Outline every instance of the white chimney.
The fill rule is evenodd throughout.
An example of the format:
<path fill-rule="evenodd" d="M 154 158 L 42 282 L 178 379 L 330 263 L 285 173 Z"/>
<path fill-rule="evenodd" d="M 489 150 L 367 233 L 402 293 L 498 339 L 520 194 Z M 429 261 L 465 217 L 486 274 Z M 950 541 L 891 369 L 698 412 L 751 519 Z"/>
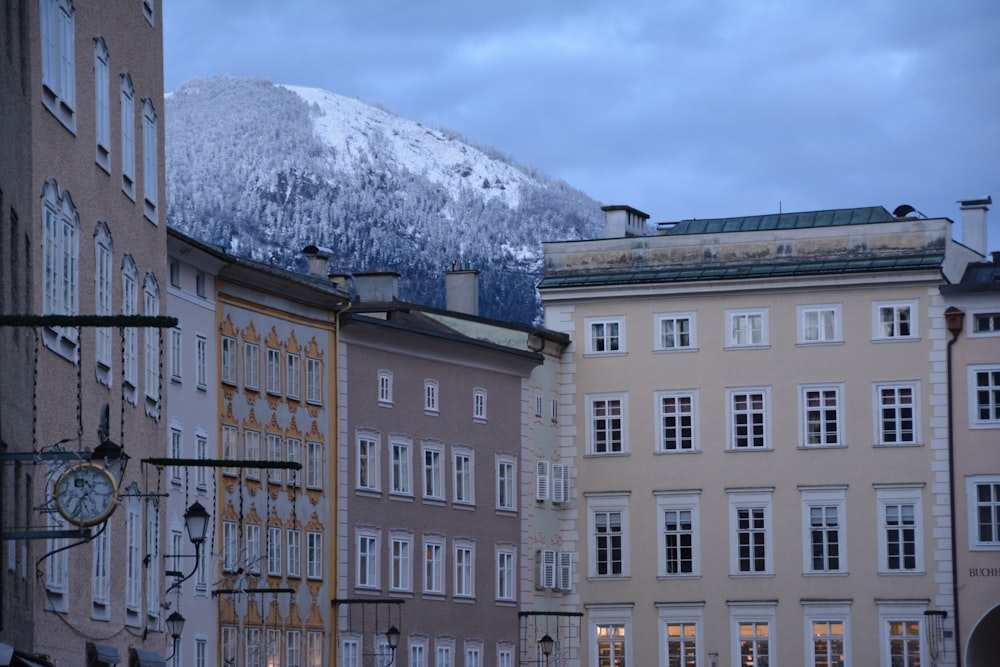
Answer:
<path fill-rule="evenodd" d="M 328 277 L 328 268 L 329 260 L 334 253 L 331 249 L 314 245 L 310 245 L 305 247 L 302 251 L 308 262 L 308 275 L 326 278 Z"/>
<path fill-rule="evenodd" d="M 611 205 L 602 207 L 605 214 L 605 238 L 623 238 L 629 236 L 644 236 L 646 232 L 646 222 L 650 216 L 643 212 L 626 205 Z"/>
<path fill-rule="evenodd" d="M 463 268 L 462 263 L 453 263 L 451 269 L 445 271 L 446 281 L 446 309 L 453 311 L 471 315 L 478 315 L 478 279 L 479 271 L 472 269 L 467 265 Z"/>
<path fill-rule="evenodd" d="M 364 303 L 385 303 L 395 301 L 398 297 L 398 281 L 400 274 L 396 272 L 371 272 L 353 274 L 357 300 Z"/>
<path fill-rule="evenodd" d="M 992 204 L 991 195 L 982 198 L 959 201 L 962 217 L 962 244 L 985 257 L 987 251 L 987 216 L 988 206 Z"/>

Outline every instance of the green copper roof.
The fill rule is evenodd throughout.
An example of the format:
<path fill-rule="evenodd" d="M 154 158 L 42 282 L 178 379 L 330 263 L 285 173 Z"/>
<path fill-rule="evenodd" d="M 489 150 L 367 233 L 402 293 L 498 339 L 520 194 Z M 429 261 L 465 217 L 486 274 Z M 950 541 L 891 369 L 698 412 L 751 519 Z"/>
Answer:
<path fill-rule="evenodd" d="M 664 234 L 673 236 L 680 235 L 787 229 L 795 229 L 891 222 L 897 220 L 883 206 L 806 212 L 710 219 L 681 220 Z"/>
<path fill-rule="evenodd" d="M 778 262 L 770 263 L 701 265 L 682 267 L 665 267 L 643 270 L 625 270 L 610 272 L 548 276 L 542 279 L 538 285 L 539 289 L 653 283 L 686 282 L 690 281 L 756 279 L 809 275 L 863 273 L 893 271 L 926 270 L 940 267 L 944 258 L 943 254 L 915 255 L 829 259 L 806 262 Z"/>

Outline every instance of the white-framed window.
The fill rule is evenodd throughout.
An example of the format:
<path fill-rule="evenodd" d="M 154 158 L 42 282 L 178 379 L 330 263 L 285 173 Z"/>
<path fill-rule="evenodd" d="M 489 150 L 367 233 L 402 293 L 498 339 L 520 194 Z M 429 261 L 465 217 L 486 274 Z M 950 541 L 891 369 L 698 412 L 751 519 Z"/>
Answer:
<path fill-rule="evenodd" d="M 773 574 L 773 554 L 772 489 L 727 489 L 729 500 L 730 522 L 730 571 L 732 576 L 765 576 Z"/>
<path fill-rule="evenodd" d="M 268 526 L 267 531 L 267 572 L 269 576 L 281 576 L 282 572 L 282 553 L 283 549 L 282 530 L 280 526 Z"/>
<path fill-rule="evenodd" d="M 158 402 L 160 397 L 160 329 L 155 327 L 145 327 L 144 332 L 145 394 L 150 401 Z M 151 273 L 147 273 L 144 278 L 144 316 L 158 316 L 160 304 L 159 288 L 155 276 Z"/>
<path fill-rule="evenodd" d="M 1000 312 L 993 311 L 991 312 L 976 312 L 971 315 L 972 327 L 969 333 L 970 337 L 983 336 L 995 336 L 1000 335 Z"/>
<path fill-rule="evenodd" d="M 236 665 L 237 643 L 237 628 L 233 626 L 227 626 L 225 625 L 221 627 L 221 653 L 224 664 Z"/>
<path fill-rule="evenodd" d="M 155 497 L 146 499 L 146 549 L 144 555 L 145 562 L 154 563 L 160 563 L 159 536 L 159 499 Z M 159 629 L 160 618 L 159 614 L 160 586 L 160 568 L 146 567 L 146 599 L 147 625 Z"/>
<path fill-rule="evenodd" d="M 204 271 L 200 270 L 195 270 L 195 294 L 199 297 L 206 298 L 206 275 Z"/>
<path fill-rule="evenodd" d="M 359 645 L 359 639 L 353 636 L 345 636 L 341 641 L 341 656 L 340 667 L 361 667 L 361 653 Z"/>
<path fill-rule="evenodd" d="M 559 504 L 569 502 L 570 498 L 570 468 L 568 464 L 553 463 L 551 467 L 552 471 L 551 478 L 552 503 Z"/>
<path fill-rule="evenodd" d="M 66 539 L 67 538 L 46 538 L 46 546 L 47 552 L 52 554 L 46 559 L 45 568 L 45 590 L 48 601 L 52 608 L 62 611 L 69 611 L 68 569 L 69 564 Z M 66 530 L 69 526 L 58 513 L 51 511 L 46 520 L 47 528 L 51 530 Z"/>
<path fill-rule="evenodd" d="M 286 440 L 286 451 L 287 461 L 291 463 L 302 463 L 301 442 L 300 438 L 288 437 Z M 300 471 L 288 468 L 286 478 L 288 486 L 297 487 L 300 483 Z"/>
<path fill-rule="evenodd" d="M 672 667 L 694 667 L 704 664 L 703 629 L 703 604 L 657 604 L 660 643 L 665 660 L 662 664 Z"/>
<path fill-rule="evenodd" d="M 244 528 L 245 536 L 247 568 L 250 573 L 255 574 L 260 574 L 261 546 L 261 528 L 259 524 L 253 523 L 247 523 Z"/>
<path fill-rule="evenodd" d="M 110 615 L 110 595 L 111 543 L 111 522 L 106 522 L 97 536 L 93 539 L 92 576 L 91 586 L 92 594 L 93 614 L 95 618 L 107 619 Z"/>
<path fill-rule="evenodd" d="M 896 667 L 919 667 L 929 664 L 922 639 L 924 635 L 923 622 L 926 605 L 918 602 L 894 601 L 878 602 L 880 657 L 880 664 Z"/>
<path fill-rule="evenodd" d="M 297 578 L 301 576 L 301 531 L 298 529 L 286 529 L 287 568 L 289 577 Z"/>
<path fill-rule="evenodd" d="M 43 103 L 50 112 L 72 132 L 76 133 L 75 94 L 75 20 L 73 3 L 69 0 L 41 0 L 40 9 Z"/>
<path fill-rule="evenodd" d="M 542 501 L 547 500 L 549 496 L 550 478 L 550 462 L 546 460 L 536 460 L 535 495 L 536 501 Z"/>
<path fill-rule="evenodd" d="M 919 395 L 918 391 L 919 385 L 913 381 L 905 383 L 874 383 L 876 415 L 875 432 L 875 445 L 916 445 L 920 443 Z"/>
<path fill-rule="evenodd" d="M 143 551 L 141 507 L 137 498 L 129 498 L 126 505 L 126 612 L 127 620 L 135 624 L 140 622 L 139 615 L 141 611 L 142 597 L 142 565 Z"/>
<path fill-rule="evenodd" d="M 628 453 L 627 432 L 627 394 L 601 394 L 586 396 L 588 418 L 588 453 L 592 455 L 611 455 Z"/>
<path fill-rule="evenodd" d="M 324 632 L 311 630 L 307 632 L 307 644 L 306 648 L 307 654 L 307 667 L 323 667 L 324 661 Z"/>
<path fill-rule="evenodd" d="M 436 536 L 426 536 L 424 540 L 424 593 L 435 594 L 444 594 L 444 538 Z"/>
<path fill-rule="evenodd" d="M 179 425 L 172 424 L 170 428 L 169 456 L 176 459 L 182 458 L 183 454 L 183 432 Z M 171 465 L 168 469 L 168 474 L 171 484 L 180 485 L 182 481 L 182 477 L 183 467 L 178 465 Z M 171 422 L 176 423 L 176 419 L 171 419 Z"/>
<path fill-rule="evenodd" d="M 912 485 L 876 485 L 878 524 L 879 572 L 897 574 L 923 574 L 923 536 L 922 485 Z"/>
<path fill-rule="evenodd" d="M 222 335 L 220 345 L 221 371 L 221 379 L 223 383 L 232 385 L 236 384 L 236 378 L 237 374 L 236 367 L 236 339 L 230 336 Z"/>
<path fill-rule="evenodd" d="M 379 491 L 379 456 L 377 435 L 369 432 L 358 433 L 357 440 L 357 489 L 372 491 Z"/>
<path fill-rule="evenodd" d="M 697 390 L 656 392 L 655 397 L 659 420 L 659 434 L 657 451 L 665 453 L 672 452 L 697 451 L 698 445 L 696 426 L 697 420 Z"/>
<path fill-rule="evenodd" d="M 801 447 L 836 447 L 845 445 L 842 439 L 843 428 L 842 419 L 841 398 L 843 391 L 843 385 L 799 385 L 799 393 L 801 422 Z"/>
<path fill-rule="evenodd" d="M 968 507 L 968 521 L 969 549 L 973 551 L 1000 551 L 1000 475 L 975 475 L 966 478 L 966 488 Z"/>
<path fill-rule="evenodd" d="M 244 385 L 246 389 L 255 391 L 259 389 L 259 366 L 260 358 L 259 345 L 255 343 L 244 342 L 243 347 L 244 356 L 243 373 Z"/>
<path fill-rule="evenodd" d="M 454 667 L 453 660 L 454 640 L 439 638 L 435 640 L 435 667 Z"/>
<path fill-rule="evenodd" d="M 301 631 L 297 630 L 287 630 L 285 635 L 286 657 L 286 667 L 301 667 Z"/>
<path fill-rule="evenodd" d="M 409 534 L 393 533 L 390 537 L 390 591 L 412 591 L 412 536 Z"/>
<path fill-rule="evenodd" d="M 911 300 L 895 302 L 873 302 L 873 339 L 880 340 L 914 339 L 918 336 L 917 323 L 917 300 Z"/>
<path fill-rule="evenodd" d="M 453 451 L 454 491 L 454 503 L 459 504 L 471 504 L 475 503 L 474 492 L 474 455 L 472 449 L 455 447 Z"/>
<path fill-rule="evenodd" d="M 408 642 L 409 654 L 409 667 L 427 667 L 427 644 L 426 639 L 411 637 Z"/>
<path fill-rule="evenodd" d="M 195 640 L 195 667 L 207 667 L 207 638 L 197 637 Z"/>
<path fill-rule="evenodd" d="M 395 439 L 391 442 L 390 493 L 408 496 L 412 495 L 412 449 L 411 444 L 408 440 Z"/>
<path fill-rule="evenodd" d="M 323 573 L 323 533 L 315 531 L 307 531 L 307 543 L 306 547 L 307 555 L 307 578 L 314 580 L 322 579 Z"/>
<path fill-rule="evenodd" d="M 808 574 L 834 574 L 847 572 L 847 556 L 846 539 L 847 535 L 844 524 L 846 517 L 846 487 L 840 486 L 815 487 L 800 487 L 802 502 L 803 571 Z"/>
<path fill-rule="evenodd" d="M 261 460 L 261 435 L 259 431 L 248 429 L 244 431 L 244 455 L 247 460 L 252 461 L 257 461 Z M 246 468 L 246 478 L 252 480 L 260 480 L 260 468 Z"/>
<path fill-rule="evenodd" d="M 559 403 L 557 397 L 551 397 L 550 402 L 550 415 L 552 423 L 557 423 L 559 416 Z"/>
<path fill-rule="evenodd" d="M 68 191 L 60 191 L 55 179 L 49 179 L 42 187 L 43 259 L 43 315 L 79 315 L 79 246 L 80 224 L 79 215 Z M 47 327 L 46 331 L 54 333 L 56 339 L 52 345 L 53 349 L 75 362 L 76 358 L 77 331 L 76 327 Z"/>
<path fill-rule="evenodd" d="M 426 413 L 437 414 L 439 411 L 439 385 L 438 380 L 428 379 L 424 381 L 424 409 Z"/>
<path fill-rule="evenodd" d="M 264 652 L 265 664 L 272 666 L 278 665 L 281 654 L 281 638 L 279 629 L 268 627 L 266 633 L 266 649 Z"/>
<path fill-rule="evenodd" d="M 587 342 L 587 354 L 621 354 L 626 352 L 625 341 L 625 320 L 622 316 L 612 318 L 588 318 L 586 322 Z"/>
<path fill-rule="evenodd" d="M 654 335 L 655 351 L 692 350 L 697 348 L 696 327 L 695 313 L 691 312 L 683 313 L 668 313 L 656 315 L 655 320 L 656 331 Z"/>
<path fill-rule="evenodd" d="M 482 648 L 481 644 L 471 644 L 466 641 L 465 652 L 465 667 L 482 667 Z"/>
<path fill-rule="evenodd" d="M 169 283 L 170 287 L 177 288 L 181 288 L 181 262 L 177 259 L 171 258 L 168 263 L 169 279 Z"/>
<path fill-rule="evenodd" d="M 656 492 L 657 515 L 660 527 L 657 532 L 659 559 L 659 577 L 700 577 L 700 541 L 699 492 Z"/>
<path fill-rule="evenodd" d="M 516 551 L 514 546 L 506 546 L 504 547 L 498 547 L 496 551 L 496 596 L 497 600 L 508 601 L 514 601 L 516 593 L 516 571 L 515 567 L 516 559 Z"/>
<path fill-rule="evenodd" d="M 475 388 L 473 392 L 473 419 L 479 421 L 485 421 L 487 418 L 487 390 L 483 388 Z"/>
<path fill-rule="evenodd" d="M 761 347 L 769 345 L 769 312 L 767 308 L 762 309 L 726 310 L 726 319 L 728 324 L 726 346 L 731 347 Z"/>
<path fill-rule="evenodd" d="M 497 650 L 497 667 L 514 667 L 513 657 L 514 653 L 514 646 L 507 644 L 499 644 Z"/>
<path fill-rule="evenodd" d="M 134 405 L 135 401 L 134 393 L 138 385 L 138 330 L 134 327 L 127 327 L 123 333 L 123 380 L 127 397 Z M 126 254 L 123 258 L 122 265 L 122 315 L 138 315 L 138 279 L 137 270 L 131 255 Z"/>
<path fill-rule="evenodd" d="M 195 458 L 202 460 L 207 459 L 208 443 L 208 439 L 206 433 L 200 426 L 195 435 Z M 207 488 L 207 481 L 208 475 L 207 468 L 199 465 L 195 470 L 196 488 L 203 491 Z"/>
<path fill-rule="evenodd" d="M 223 460 L 238 460 L 238 432 L 236 428 L 230 425 L 222 425 L 221 432 L 222 456 Z M 223 473 L 226 475 L 236 475 L 238 470 L 234 467 L 223 467 Z"/>
<path fill-rule="evenodd" d="M 620 494 L 588 495 L 588 550 L 591 555 L 589 577 L 629 577 L 629 519 L 628 496 Z"/>
<path fill-rule="evenodd" d="M 393 404 L 393 375 L 391 371 L 385 370 L 378 370 L 378 403 L 388 406 Z"/>
<path fill-rule="evenodd" d="M 306 356 L 306 399 L 308 403 L 315 404 L 321 404 L 323 400 L 322 381 L 322 362 L 320 359 Z"/>
<path fill-rule="evenodd" d="M 285 460 L 282 450 L 282 439 L 280 434 L 269 433 L 266 435 L 267 461 L 272 462 L 281 462 Z M 280 484 L 282 480 L 281 469 L 267 469 L 267 479 L 269 483 Z"/>
<path fill-rule="evenodd" d="M 1000 365 L 992 364 L 990 365 L 969 365 L 968 370 L 968 390 L 970 418 L 970 428 L 1000 428 Z"/>
<path fill-rule="evenodd" d="M 541 589 L 555 589 L 556 585 L 558 552 L 550 549 L 541 549 L 536 551 L 535 555 L 536 561 L 536 588 Z"/>
<path fill-rule="evenodd" d="M 266 349 L 266 370 L 267 392 L 271 394 L 281 395 L 281 350 L 268 347 Z"/>
<path fill-rule="evenodd" d="M 178 327 L 170 329 L 170 378 L 172 382 L 182 382 L 183 357 L 182 350 L 182 330 Z"/>
<path fill-rule="evenodd" d="M 249 627 L 245 629 L 245 667 L 262 667 L 261 634 L 261 629 L 256 627 Z"/>
<path fill-rule="evenodd" d="M 301 356 L 297 354 L 287 353 L 286 358 L 286 376 L 287 394 L 289 398 L 297 400 L 300 396 L 301 372 Z"/>
<path fill-rule="evenodd" d="M 196 384 L 198 389 L 205 390 L 207 387 L 207 368 L 208 364 L 207 353 L 207 338 L 201 334 L 196 334 L 196 353 L 195 357 L 196 371 Z"/>
<path fill-rule="evenodd" d="M 727 421 L 729 450 L 771 449 L 770 426 L 770 387 L 747 387 L 745 388 L 727 388 L 727 406 L 730 413 Z"/>
<path fill-rule="evenodd" d="M 100 220 L 95 227 L 94 235 L 95 249 L 95 315 L 109 316 L 113 313 L 112 298 L 113 244 L 107 224 Z M 113 365 L 112 360 L 112 328 L 108 327 L 95 328 L 95 357 L 98 381 L 110 387 L 112 383 L 111 369 Z"/>
<path fill-rule="evenodd" d="M 425 498 L 437 500 L 444 500 L 444 479 L 443 454 L 440 446 L 423 444 L 423 469 L 424 487 L 423 494 Z"/>
<path fill-rule="evenodd" d="M 543 413 L 543 403 L 542 396 L 540 392 L 536 392 L 534 395 L 534 416 L 537 418 L 541 418 Z"/>
<path fill-rule="evenodd" d="M 120 96 L 122 189 L 127 196 L 134 201 L 136 196 L 135 191 L 135 123 L 134 88 L 130 74 L 126 72 L 121 75 Z"/>
<path fill-rule="evenodd" d="M 475 596 L 474 567 L 474 544 L 465 540 L 456 540 L 454 547 L 454 597 L 470 598 Z"/>
<path fill-rule="evenodd" d="M 797 307 L 798 323 L 798 344 L 817 344 L 839 342 L 843 342 L 842 323 L 842 305 L 838 304 L 803 305 Z"/>
<path fill-rule="evenodd" d="M 379 553 L 380 549 L 379 530 L 365 528 L 357 530 L 357 565 L 356 580 L 358 588 L 379 589 Z"/>
<path fill-rule="evenodd" d="M 517 502 L 516 458 L 504 455 L 498 455 L 496 462 L 496 485 L 497 489 L 496 504 L 496 509 L 507 511 L 517 511 Z"/>
<path fill-rule="evenodd" d="M 142 108 L 143 160 L 143 180 L 144 214 L 153 224 L 158 224 L 157 214 L 159 182 L 158 173 L 158 147 L 157 116 L 151 98 L 144 98 Z"/>
<path fill-rule="evenodd" d="M 772 663 L 773 657 L 777 655 L 776 644 L 776 613 L 775 606 L 770 604 L 744 603 L 730 602 L 730 620 L 731 654 L 734 658 L 733 664 L 742 667 L 769 667 Z"/>
<path fill-rule="evenodd" d="M 312 489 L 321 489 L 323 484 L 323 443 L 316 441 L 306 441 L 306 487 Z"/>
<path fill-rule="evenodd" d="M 588 611 L 588 638 L 593 658 L 590 667 L 622 667 L 633 664 L 632 656 L 631 607 L 613 606 L 592 607 Z"/>

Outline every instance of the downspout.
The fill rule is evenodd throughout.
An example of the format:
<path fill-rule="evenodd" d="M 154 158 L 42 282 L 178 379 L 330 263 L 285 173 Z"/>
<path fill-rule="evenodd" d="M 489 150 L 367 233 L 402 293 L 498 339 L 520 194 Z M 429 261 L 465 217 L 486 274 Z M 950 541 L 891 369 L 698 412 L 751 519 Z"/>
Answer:
<path fill-rule="evenodd" d="M 946 359 L 947 371 L 948 440 L 950 520 L 950 530 L 952 558 L 952 584 L 953 610 L 955 633 L 956 667 L 962 667 L 962 656 L 964 647 L 961 641 L 960 629 L 958 571 L 957 557 L 958 551 L 956 529 L 956 504 L 954 452 L 955 448 L 954 435 L 954 427 L 952 349 L 964 327 L 964 312 L 952 306 L 945 311 L 946 327 L 952 336 L 947 345 L 947 355 Z"/>

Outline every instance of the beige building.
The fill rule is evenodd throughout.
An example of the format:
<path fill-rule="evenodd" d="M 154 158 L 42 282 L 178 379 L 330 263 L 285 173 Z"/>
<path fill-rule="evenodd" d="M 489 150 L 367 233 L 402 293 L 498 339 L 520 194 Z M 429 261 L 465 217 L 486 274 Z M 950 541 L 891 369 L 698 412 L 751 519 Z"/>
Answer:
<path fill-rule="evenodd" d="M 570 334 L 573 342 L 564 356 L 562 441 L 579 451 L 571 508 L 578 540 L 577 596 L 585 613 L 580 664 L 595 667 L 635 665 L 918 665 L 954 663 L 947 474 L 946 334 L 940 283 L 958 281 L 967 263 L 981 259 L 984 248 L 969 249 L 951 240 L 951 220 L 912 218 L 904 206 L 894 215 L 880 207 L 678 222 L 647 230 L 647 215 L 628 206 L 607 207 L 607 239 L 545 244 L 545 276 L 540 285 L 547 327 Z M 927 643 L 927 612 L 947 611 L 940 648 Z"/>

